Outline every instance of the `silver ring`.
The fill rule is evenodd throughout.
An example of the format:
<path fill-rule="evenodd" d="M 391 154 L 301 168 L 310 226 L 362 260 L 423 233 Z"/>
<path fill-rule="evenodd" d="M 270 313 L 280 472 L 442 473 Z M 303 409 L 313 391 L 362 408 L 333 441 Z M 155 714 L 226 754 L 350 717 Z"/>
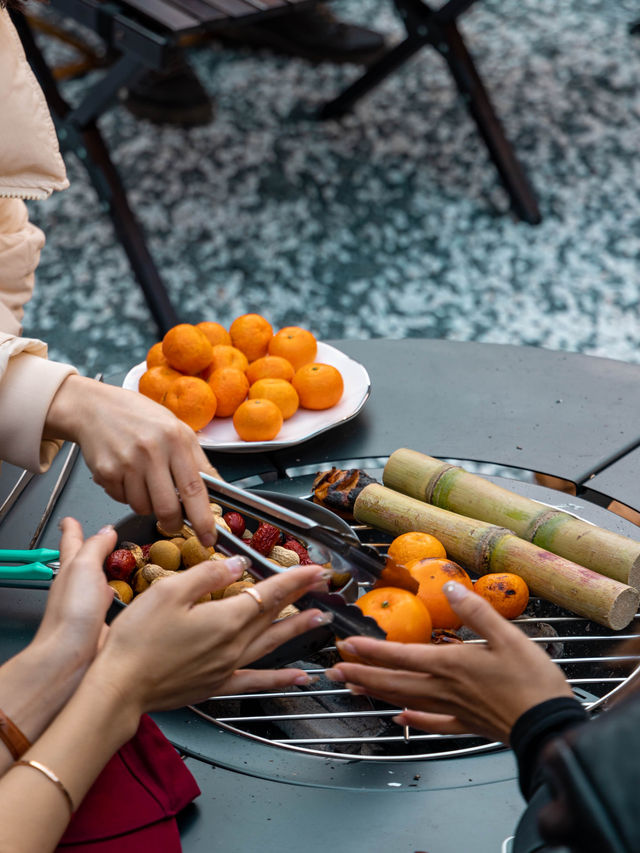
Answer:
<path fill-rule="evenodd" d="M 259 609 L 259 613 L 261 614 L 265 612 L 265 608 L 264 603 L 261 596 L 256 587 L 252 585 L 244 588 L 241 592 L 250 595 L 257 604 Z"/>

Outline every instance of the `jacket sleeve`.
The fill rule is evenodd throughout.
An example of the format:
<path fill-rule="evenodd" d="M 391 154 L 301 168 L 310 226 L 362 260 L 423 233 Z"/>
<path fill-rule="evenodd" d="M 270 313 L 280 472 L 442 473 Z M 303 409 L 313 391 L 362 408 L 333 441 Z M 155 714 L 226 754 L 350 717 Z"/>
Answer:
<path fill-rule="evenodd" d="M 43 342 L 33 339 L 21 338 L 0 332 L 0 458 L 15 465 L 37 472 L 43 472 L 48 468 L 62 442 L 42 439 L 46 416 L 54 396 L 62 383 L 68 376 L 77 372 L 72 366 L 46 360 L 47 348 Z"/>
<path fill-rule="evenodd" d="M 0 198 L 0 331 L 16 335 L 20 335 L 25 303 L 31 299 L 34 283 L 34 275 L 45 240 L 43 232 L 29 222 L 26 205 L 22 200 L 11 198 Z"/>

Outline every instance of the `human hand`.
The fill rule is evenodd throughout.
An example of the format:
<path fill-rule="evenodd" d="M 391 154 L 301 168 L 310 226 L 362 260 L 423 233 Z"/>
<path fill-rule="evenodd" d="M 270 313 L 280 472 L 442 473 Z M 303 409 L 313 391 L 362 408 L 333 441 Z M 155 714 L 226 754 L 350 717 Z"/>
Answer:
<path fill-rule="evenodd" d="M 488 602 L 459 584 L 451 582 L 444 585 L 444 591 L 452 607 L 468 627 L 487 640 L 486 644 L 401 644 L 352 636 L 339 644 L 348 653 L 357 655 L 363 664 L 341 662 L 326 673 L 328 678 L 342 682 L 355 694 L 365 694 L 408 709 L 393 718 L 397 723 L 440 734 L 475 733 L 507 743 L 513 726 L 523 712 L 547 699 L 573 694 L 559 667 L 550 660 L 546 653 L 529 639 L 515 626 L 496 613 Z"/>
<path fill-rule="evenodd" d="M 69 439 L 78 443 L 95 482 L 102 486 L 111 497 L 128 505 L 138 514 L 155 514 L 162 527 L 169 532 L 177 532 L 183 526 L 183 510 L 204 546 L 215 545 L 215 528 L 206 488 L 198 471 L 220 476 L 211 466 L 192 429 L 178 419 L 166 408 L 139 394 L 72 374 L 63 382 L 53 400 L 47 415 L 44 437 Z"/>
<path fill-rule="evenodd" d="M 3 710 L 15 721 L 30 740 L 37 738 L 73 694 L 95 655 L 102 632 L 106 627 L 103 620 L 114 595 L 102 570 L 103 561 L 114 547 L 116 535 L 112 527 L 104 528 L 96 535 L 84 541 L 80 523 L 67 517 L 62 523 L 62 535 L 60 543 L 60 570 L 50 589 L 44 615 L 33 641 L 17 655 L 2 666 L 0 677 L 0 688 L 3 698 Z M 7 753 L 0 756 L 0 775 L 6 769 Z"/>
<path fill-rule="evenodd" d="M 200 701 L 215 694 L 310 682 L 303 670 L 282 670 L 277 673 L 236 671 L 296 635 L 330 620 L 318 610 L 309 610 L 273 624 L 281 609 L 321 583 L 326 589 L 327 572 L 319 565 L 293 568 L 261 582 L 254 587 L 262 599 L 262 608 L 247 594 L 196 604 L 203 595 L 227 585 L 240 577 L 246 566 L 245 558 L 236 557 L 226 560 L 206 561 L 176 576 L 155 583 L 114 620 L 104 646 L 91 669 L 92 675 L 105 688 L 109 686 L 139 713 L 151 710 L 165 710 Z"/>
<path fill-rule="evenodd" d="M 104 624 L 105 616 L 113 598 L 113 590 L 109 586 L 103 570 L 103 563 L 116 544 L 116 533 L 112 526 L 107 526 L 85 541 L 81 525 L 74 518 L 66 518 L 61 521 L 60 558 L 60 569 L 50 589 L 44 615 L 34 639 L 33 643 L 47 647 L 52 655 L 56 653 L 71 655 L 85 667 L 95 655 Z"/>

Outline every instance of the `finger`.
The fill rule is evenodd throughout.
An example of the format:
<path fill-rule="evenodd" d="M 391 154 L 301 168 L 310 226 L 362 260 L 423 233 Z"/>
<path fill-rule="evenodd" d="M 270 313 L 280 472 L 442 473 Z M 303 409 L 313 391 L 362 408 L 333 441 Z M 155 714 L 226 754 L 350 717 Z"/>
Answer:
<path fill-rule="evenodd" d="M 82 527 L 76 519 L 70 517 L 66 517 L 60 522 L 61 536 L 59 546 L 61 568 L 69 564 L 73 559 L 80 549 L 84 541 L 84 537 Z"/>
<path fill-rule="evenodd" d="M 185 513 L 198 537 L 205 547 L 213 547 L 216 541 L 215 522 L 211 511 L 207 489 L 199 473 L 199 469 L 193 447 L 189 446 L 176 454 L 172 459 L 172 470 L 176 485 L 181 498 Z M 191 441 L 197 442 L 195 435 Z"/>
<path fill-rule="evenodd" d="M 163 579 L 162 584 L 154 584 L 153 587 L 162 590 L 170 590 L 170 596 L 182 605 L 192 605 L 207 593 L 216 591 L 232 583 L 240 578 L 248 565 L 248 560 L 241 556 L 235 556 L 225 560 L 208 560 L 194 566 L 187 571 L 176 573 L 176 577 Z M 208 606 L 221 606 L 222 600 L 199 605 L 203 613 Z M 224 602 L 232 603 L 238 596 L 231 599 L 225 599 Z"/>
<path fill-rule="evenodd" d="M 463 624 L 488 641 L 493 646 L 516 642 L 515 640 L 526 639 L 523 633 L 501 616 L 484 598 L 468 589 L 461 584 L 452 581 L 447 583 L 443 586 L 443 591 L 452 608 L 463 621 Z"/>
<path fill-rule="evenodd" d="M 332 622 L 332 614 L 312 609 L 274 622 L 267 630 L 262 632 L 248 644 L 238 666 L 245 666 L 277 648 L 289 640 L 305 632 Z"/>
<path fill-rule="evenodd" d="M 438 671 L 451 660 L 450 654 L 454 646 L 423 644 L 408 644 L 379 640 L 358 636 L 353 636 L 336 642 L 338 649 L 356 657 L 362 662 L 386 667 L 392 669 L 410 670 L 427 673 Z"/>
<path fill-rule="evenodd" d="M 158 460 L 147 472 L 147 487 L 150 498 L 151 508 L 163 530 L 176 534 L 180 532 L 183 526 L 183 509 L 170 470 Z"/>
<path fill-rule="evenodd" d="M 252 596 L 240 594 L 228 600 L 228 606 L 235 611 L 238 624 L 246 626 L 251 625 L 256 634 L 264 629 L 288 603 L 292 603 L 312 587 L 327 580 L 327 570 L 315 565 L 292 568 L 260 582 L 253 587 L 259 596 L 262 603 L 261 606 Z"/>
<path fill-rule="evenodd" d="M 252 692 L 259 692 L 292 686 L 308 686 L 316 679 L 301 669 L 293 669 L 283 668 L 278 670 L 237 670 L 231 678 L 226 681 L 217 695 L 229 695 Z"/>
<path fill-rule="evenodd" d="M 141 473 L 129 473 L 124 477 L 123 486 L 125 501 L 131 508 L 135 512 L 141 515 L 147 515 L 151 513 L 153 508 L 152 500 L 145 480 Z"/>
<path fill-rule="evenodd" d="M 454 715 L 429 713 L 407 709 L 392 718 L 394 722 L 401 726 L 409 726 L 416 729 L 432 733 L 441 734 L 457 735 L 469 733 L 468 727 L 463 725 Z"/>

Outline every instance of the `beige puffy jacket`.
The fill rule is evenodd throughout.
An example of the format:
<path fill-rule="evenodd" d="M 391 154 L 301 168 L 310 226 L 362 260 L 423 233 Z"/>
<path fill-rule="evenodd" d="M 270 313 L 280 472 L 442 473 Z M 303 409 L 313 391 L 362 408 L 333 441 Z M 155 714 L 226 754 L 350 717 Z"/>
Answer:
<path fill-rule="evenodd" d="M 52 399 L 65 378 L 76 371 L 73 366 L 47 361 L 47 346 L 42 341 L 21 337 L 24 304 L 31 298 L 35 272 L 44 242 L 44 234 L 29 222 L 24 199 L 45 199 L 55 190 L 64 189 L 68 183 L 54 128 L 45 99 L 28 65 L 19 39 L 6 10 L 0 8 L 0 458 L 34 471 L 46 470 L 58 449 L 59 442 L 41 441 L 45 418 Z"/>

